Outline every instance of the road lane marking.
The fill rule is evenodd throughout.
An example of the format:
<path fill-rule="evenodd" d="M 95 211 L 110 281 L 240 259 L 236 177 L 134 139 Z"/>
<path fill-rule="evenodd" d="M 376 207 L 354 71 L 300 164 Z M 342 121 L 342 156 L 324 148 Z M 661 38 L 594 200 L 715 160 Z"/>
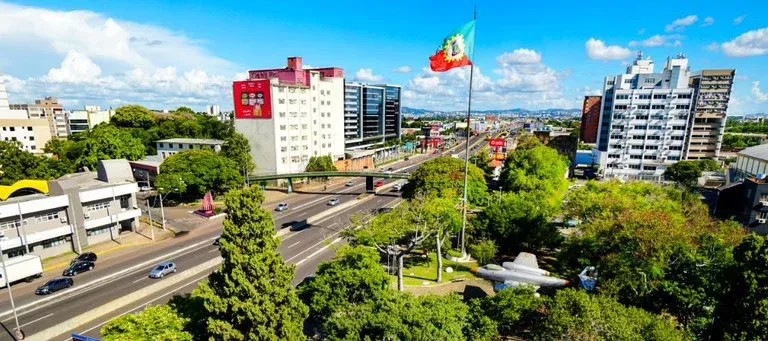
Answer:
<path fill-rule="evenodd" d="M 211 253 L 219 251 L 219 249 L 215 249 L 208 251 L 208 253 Z"/>
<path fill-rule="evenodd" d="M 34 320 L 28 322 L 20 325 L 19 328 L 24 327 L 26 326 L 34 323 L 47 318 L 54 315 L 55 314 L 51 313 L 49 314 Z"/>
<path fill-rule="evenodd" d="M 287 248 L 289 248 L 289 249 L 296 245 L 300 243 L 302 241 L 298 241 L 288 246 Z"/>
<path fill-rule="evenodd" d="M 306 261 L 316 256 L 316 255 L 337 243 L 343 240 L 343 238 L 339 237 L 334 240 L 329 244 L 317 250 L 308 256 L 296 263 L 295 265 L 298 266 L 305 262 Z"/>
<path fill-rule="evenodd" d="M 147 278 L 148 277 L 144 277 L 140 278 L 136 280 L 132 281 L 132 284 L 134 284 Z"/>

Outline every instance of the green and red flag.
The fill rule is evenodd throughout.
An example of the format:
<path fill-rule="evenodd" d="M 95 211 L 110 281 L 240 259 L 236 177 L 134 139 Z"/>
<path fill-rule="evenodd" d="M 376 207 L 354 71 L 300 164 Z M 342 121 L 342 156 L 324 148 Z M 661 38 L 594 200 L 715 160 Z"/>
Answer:
<path fill-rule="evenodd" d="M 474 41 L 475 27 L 475 20 L 472 20 L 454 31 L 445 38 L 439 49 L 434 55 L 430 57 L 430 66 L 432 71 L 447 71 L 453 68 L 472 65 L 470 58 L 472 55 Z"/>

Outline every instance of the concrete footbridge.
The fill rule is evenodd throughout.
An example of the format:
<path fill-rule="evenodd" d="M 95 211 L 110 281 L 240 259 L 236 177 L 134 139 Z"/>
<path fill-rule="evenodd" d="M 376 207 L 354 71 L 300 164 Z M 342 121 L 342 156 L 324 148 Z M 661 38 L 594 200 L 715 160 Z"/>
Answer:
<path fill-rule="evenodd" d="M 248 179 L 251 182 L 263 183 L 270 180 L 286 179 L 289 183 L 288 191 L 291 191 L 293 187 L 292 183 L 292 179 L 313 178 L 340 177 L 364 177 L 366 180 L 366 191 L 370 193 L 374 192 L 374 179 L 407 179 L 411 176 L 405 173 L 385 172 L 363 172 L 360 171 L 356 172 L 313 172 L 291 173 L 267 175 L 259 175 L 249 176 Z"/>

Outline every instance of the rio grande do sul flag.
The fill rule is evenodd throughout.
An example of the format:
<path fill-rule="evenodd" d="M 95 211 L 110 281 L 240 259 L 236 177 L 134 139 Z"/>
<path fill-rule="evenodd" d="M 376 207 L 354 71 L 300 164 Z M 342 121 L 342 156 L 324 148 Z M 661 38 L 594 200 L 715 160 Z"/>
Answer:
<path fill-rule="evenodd" d="M 430 57 L 430 66 L 432 71 L 447 71 L 453 68 L 472 65 L 472 61 L 469 59 L 472 55 L 475 31 L 475 20 L 472 20 L 449 34 L 444 40 L 438 51 L 434 55 Z"/>

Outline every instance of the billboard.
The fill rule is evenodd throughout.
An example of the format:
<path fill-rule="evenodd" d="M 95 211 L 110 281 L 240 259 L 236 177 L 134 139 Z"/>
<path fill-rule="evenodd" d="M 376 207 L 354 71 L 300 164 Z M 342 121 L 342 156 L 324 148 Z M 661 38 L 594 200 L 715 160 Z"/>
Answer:
<path fill-rule="evenodd" d="M 503 138 L 491 138 L 489 141 L 489 146 L 494 147 L 504 147 L 506 143 L 506 140 Z"/>
<path fill-rule="evenodd" d="M 233 93 L 235 113 L 235 118 L 240 119 L 268 119 L 272 117 L 271 109 L 271 101 L 270 80 L 264 78 L 263 80 L 243 81 L 233 82 Z"/>

